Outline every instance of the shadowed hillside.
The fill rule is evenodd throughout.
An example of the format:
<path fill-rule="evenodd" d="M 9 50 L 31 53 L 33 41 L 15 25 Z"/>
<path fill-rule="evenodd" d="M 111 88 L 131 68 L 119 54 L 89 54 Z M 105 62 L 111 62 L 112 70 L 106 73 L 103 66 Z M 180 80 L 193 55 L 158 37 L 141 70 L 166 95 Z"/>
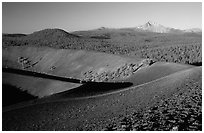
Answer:
<path fill-rule="evenodd" d="M 25 91 L 21 91 L 21 89 L 11 85 L 5 84 L 3 84 L 2 87 L 2 106 L 4 107 L 14 104 L 21 102 L 23 102 L 36 99 L 38 98 L 34 96 L 29 94 Z"/>

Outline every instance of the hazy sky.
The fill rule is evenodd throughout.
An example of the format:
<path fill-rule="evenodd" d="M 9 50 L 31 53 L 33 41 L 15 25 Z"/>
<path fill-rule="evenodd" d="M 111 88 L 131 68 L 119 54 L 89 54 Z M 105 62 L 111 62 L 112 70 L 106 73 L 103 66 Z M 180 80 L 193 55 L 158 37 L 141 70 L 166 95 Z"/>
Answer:
<path fill-rule="evenodd" d="M 133 3 L 2 3 L 2 27 L 3 33 L 31 33 L 35 31 L 47 28 L 59 28 L 68 31 L 85 30 L 98 28 L 103 26 L 112 28 L 127 27 L 134 27 L 145 23 L 150 20 L 169 27 L 182 29 L 191 28 L 202 28 L 202 3 L 140 3 Z"/>

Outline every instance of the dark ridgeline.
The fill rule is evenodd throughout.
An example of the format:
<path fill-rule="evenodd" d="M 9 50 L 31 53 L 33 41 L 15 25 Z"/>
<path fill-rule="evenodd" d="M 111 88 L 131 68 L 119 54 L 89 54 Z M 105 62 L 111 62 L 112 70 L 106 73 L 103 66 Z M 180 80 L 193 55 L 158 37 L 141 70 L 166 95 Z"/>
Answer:
<path fill-rule="evenodd" d="M 23 37 L 27 35 L 25 34 L 4 34 L 3 32 L 2 37 Z"/>

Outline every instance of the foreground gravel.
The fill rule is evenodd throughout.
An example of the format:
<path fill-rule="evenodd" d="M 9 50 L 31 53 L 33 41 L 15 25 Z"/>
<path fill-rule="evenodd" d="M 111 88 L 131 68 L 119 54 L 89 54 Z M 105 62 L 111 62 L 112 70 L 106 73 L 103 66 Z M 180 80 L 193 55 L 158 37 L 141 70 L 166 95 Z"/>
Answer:
<path fill-rule="evenodd" d="M 113 122 L 113 123 L 108 125 L 104 130 L 124 130 L 129 131 L 127 130 L 140 131 L 161 131 L 171 131 L 169 130 L 176 131 L 202 131 L 202 90 L 201 79 L 197 82 L 190 82 L 184 86 L 186 88 L 174 94 L 170 97 L 166 99 L 163 99 L 159 102 L 153 106 L 145 108 L 146 109 L 136 112 L 135 111 L 132 115 L 123 117 L 121 121 L 117 124 Z"/>

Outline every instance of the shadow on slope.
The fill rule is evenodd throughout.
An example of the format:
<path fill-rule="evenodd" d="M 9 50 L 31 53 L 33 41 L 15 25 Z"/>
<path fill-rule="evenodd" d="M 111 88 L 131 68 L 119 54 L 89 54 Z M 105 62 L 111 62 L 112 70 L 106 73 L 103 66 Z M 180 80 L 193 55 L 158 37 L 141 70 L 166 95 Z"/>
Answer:
<path fill-rule="evenodd" d="M 71 98 L 80 97 L 91 96 L 99 94 L 103 94 L 109 92 L 113 92 L 113 91 L 129 87 L 133 85 L 133 83 L 127 82 L 122 82 L 118 83 L 108 82 L 107 83 L 103 82 L 83 82 L 83 84 L 82 86 L 63 92 L 58 93 L 53 95 L 54 96 L 48 96 L 46 99 L 50 101 L 58 99 Z M 3 107 L 18 103 L 25 102 L 31 100 L 37 99 L 37 96 L 34 96 L 28 93 L 26 92 L 28 91 L 22 91 L 21 89 L 11 85 L 7 84 L 3 84 Z M 23 70 L 10 68 L 2 68 L 3 72 L 15 74 L 28 76 L 33 77 L 39 77 L 45 79 L 57 80 L 65 82 L 78 83 L 82 83 L 79 79 L 74 79 L 56 76 L 40 73 Z M 44 98 L 41 99 L 44 100 Z"/>
<path fill-rule="evenodd" d="M 97 94 L 101 94 L 107 92 L 128 87 L 132 86 L 133 84 L 134 83 L 126 82 L 115 83 L 107 82 L 83 82 L 83 84 L 82 86 L 76 88 L 63 92 L 57 94 L 55 95 L 59 95 L 63 97 L 75 97 L 88 96 Z M 58 80 L 66 82 L 78 83 L 82 83 L 79 79 L 74 79 L 62 77 L 45 74 L 34 72 L 24 70 L 9 68 L 2 68 L 3 72 L 13 73 L 23 75 L 37 77 L 49 79 Z"/>
<path fill-rule="evenodd" d="M 37 97 L 30 94 L 25 91 L 23 91 L 20 89 L 14 86 L 7 84 L 3 84 L 2 87 L 2 106 L 4 107 L 15 104 L 21 102 L 31 100 L 37 99 Z"/>
<path fill-rule="evenodd" d="M 58 93 L 54 95 L 49 97 L 52 98 L 52 96 L 55 100 L 55 98 L 59 99 L 58 98 L 62 99 L 67 98 L 72 98 L 81 97 L 92 96 L 106 93 L 111 92 L 122 89 L 129 87 L 133 85 L 133 83 L 129 82 L 112 83 L 110 82 L 88 82 L 84 84 L 83 85 L 73 89 L 59 93 Z"/>
<path fill-rule="evenodd" d="M 202 62 L 193 62 L 195 63 L 191 63 L 191 65 L 198 66 L 202 66 Z"/>

